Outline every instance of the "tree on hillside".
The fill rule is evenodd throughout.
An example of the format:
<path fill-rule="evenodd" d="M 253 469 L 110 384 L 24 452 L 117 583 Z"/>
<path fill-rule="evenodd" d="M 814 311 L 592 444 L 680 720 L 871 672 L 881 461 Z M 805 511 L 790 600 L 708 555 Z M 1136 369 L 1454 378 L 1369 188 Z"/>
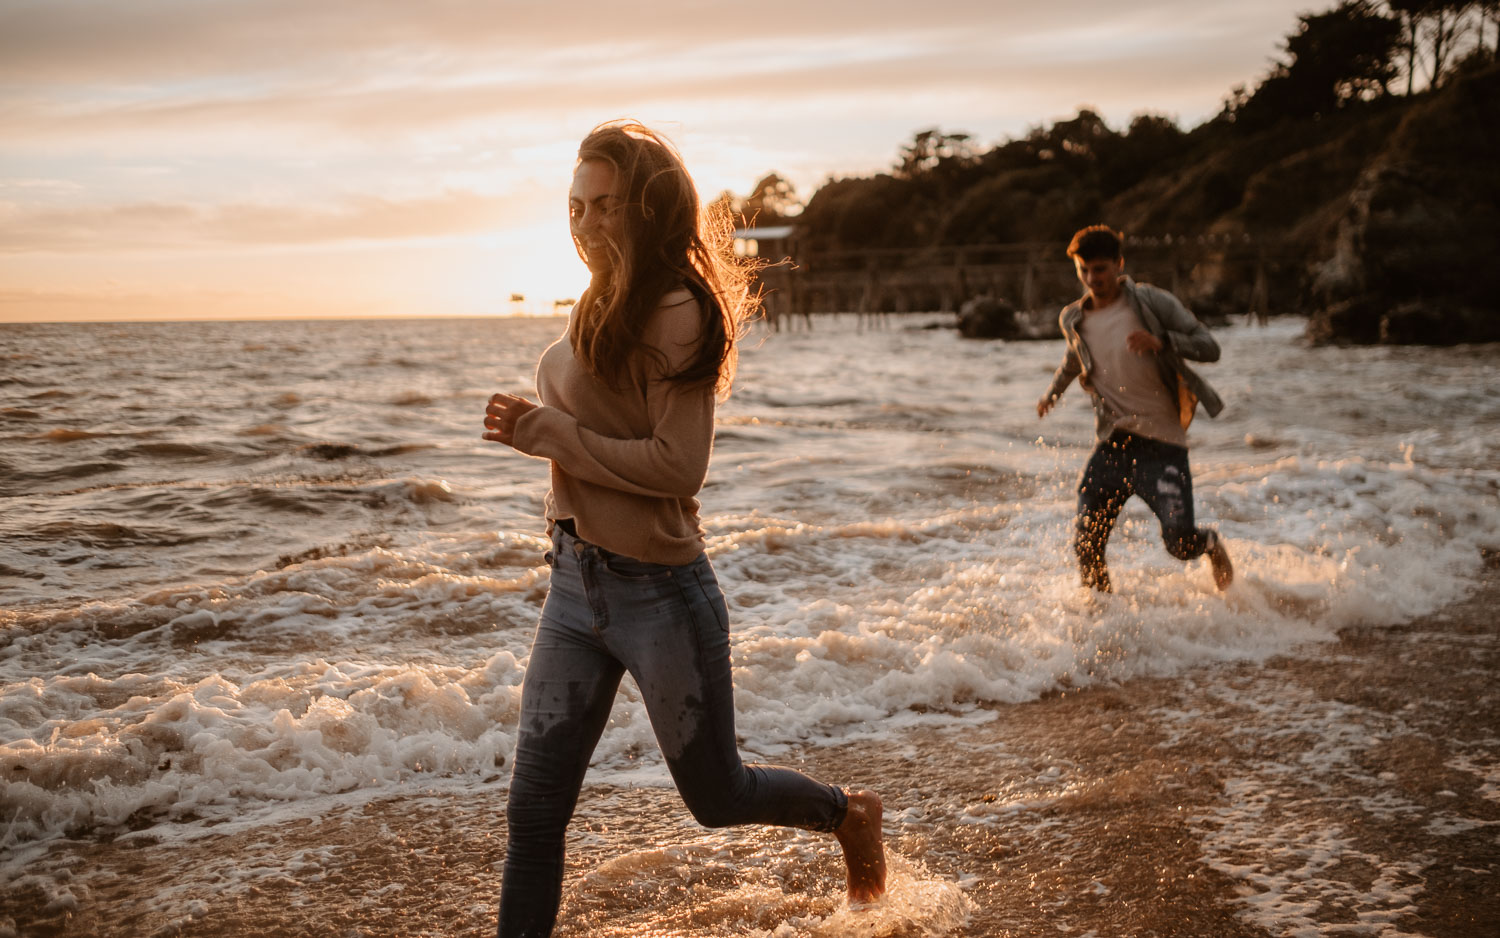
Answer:
<path fill-rule="evenodd" d="M 913 179 L 938 169 L 948 162 L 969 163 L 977 157 L 969 133 L 944 134 L 936 127 L 918 132 L 910 143 L 903 146 L 893 170 L 898 178 Z"/>
<path fill-rule="evenodd" d="M 1492 59 L 1500 57 L 1500 0 L 1479 0 L 1475 5 L 1478 13 L 1477 32 L 1477 45 L 1481 53 L 1485 51 L 1484 38 L 1486 21 L 1494 24 L 1496 33 L 1495 44 L 1490 49 L 1490 55 Z"/>
<path fill-rule="evenodd" d="M 1286 61 L 1280 62 L 1247 99 L 1231 102 L 1233 123 L 1254 131 L 1272 125 L 1283 119 L 1303 119 L 1327 114 L 1338 108 L 1384 94 L 1398 73 L 1394 61 L 1401 39 L 1401 23 L 1377 10 L 1369 0 L 1348 0 L 1325 13 L 1300 15 L 1297 29 L 1285 39 Z"/>
<path fill-rule="evenodd" d="M 1406 86 L 1405 93 L 1409 96 L 1414 93 L 1418 57 L 1420 46 L 1420 22 L 1417 10 L 1423 5 L 1421 0 L 1387 0 L 1389 7 L 1401 25 L 1400 51 L 1405 61 L 1404 70 L 1406 77 Z"/>
<path fill-rule="evenodd" d="M 1311 88 L 1322 89 L 1336 106 L 1385 94 L 1397 73 L 1394 57 L 1399 43 L 1400 27 L 1396 19 L 1381 14 L 1369 0 L 1347 0 L 1338 7 L 1323 13 L 1301 16 L 1298 30 L 1287 38 L 1286 50 L 1292 58 L 1292 69 L 1302 73 L 1303 81 Z"/>
<path fill-rule="evenodd" d="M 1099 114 L 1088 108 L 1081 108 L 1075 118 L 1054 123 L 1051 128 L 1044 130 L 1037 128 L 1028 137 L 1028 142 L 1033 144 L 1037 158 L 1043 161 L 1078 162 L 1092 162 L 1097 158 L 1101 147 L 1107 148 L 1111 138 L 1118 136 L 1107 125 Z"/>
<path fill-rule="evenodd" d="M 792 184 L 778 174 L 773 172 L 758 181 L 748 196 L 739 203 L 738 210 L 745 226 L 758 225 L 773 225 L 798 214 L 803 208 Z"/>
<path fill-rule="evenodd" d="M 736 228 L 745 228 L 780 224 L 802 211 L 802 204 L 791 183 L 774 172 L 762 178 L 752 189 L 749 195 L 741 197 L 728 190 L 721 191 L 709 204 L 708 209 L 712 212 L 727 212 Z"/>
<path fill-rule="evenodd" d="M 1429 85 L 1436 88 L 1445 78 L 1449 64 L 1455 57 L 1459 41 L 1466 28 L 1465 14 L 1474 6 L 1472 0 L 1447 0 L 1431 4 L 1431 12 L 1426 33 L 1428 39 L 1430 68 Z"/>
<path fill-rule="evenodd" d="M 911 183 L 888 174 L 880 174 L 873 177 L 829 180 L 813 195 L 799 219 L 802 243 L 807 249 L 815 251 L 918 246 L 925 243 L 926 228 L 922 205 Z"/>
<path fill-rule="evenodd" d="M 1096 186 L 1080 184 L 1077 175 L 1062 165 L 1048 163 L 1007 171 L 978 181 L 950 203 L 939 221 L 935 240 L 945 244 L 969 244 L 1066 239 L 1078 227 L 1080 218 L 1097 218 L 1101 205 Z"/>
<path fill-rule="evenodd" d="M 1152 172 L 1175 159 L 1184 149 L 1186 135 L 1170 117 L 1143 113 L 1135 116 L 1127 131 L 1101 140 L 1099 148 L 1099 172 L 1101 189 L 1108 195 L 1115 194 L 1133 185 Z"/>
<path fill-rule="evenodd" d="M 1386 0 L 1388 6 L 1399 19 L 1402 29 L 1400 48 L 1406 61 L 1407 95 L 1413 94 L 1419 64 L 1426 58 L 1428 87 L 1439 87 L 1446 74 L 1450 63 L 1454 60 L 1461 38 L 1468 27 L 1467 14 L 1476 7 L 1475 0 Z M 1479 20 L 1481 44 L 1483 17 L 1482 12 Z"/>

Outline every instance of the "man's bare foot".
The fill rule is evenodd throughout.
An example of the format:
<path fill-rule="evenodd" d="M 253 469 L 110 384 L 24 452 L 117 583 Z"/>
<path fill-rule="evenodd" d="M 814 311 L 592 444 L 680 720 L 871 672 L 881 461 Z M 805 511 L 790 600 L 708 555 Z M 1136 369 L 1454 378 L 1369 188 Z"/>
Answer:
<path fill-rule="evenodd" d="M 1210 535 L 1211 540 L 1207 553 L 1211 565 L 1214 582 L 1218 590 L 1225 591 L 1231 584 L 1234 577 L 1234 570 L 1228 554 L 1223 544 L 1222 537 L 1214 530 Z"/>
<path fill-rule="evenodd" d="M 849 792 L 846 817 L 834 833 L 843 850 L 847 869 L 848 898 L 851 903 L 863 903 L 875 901 L 884 894 L 886 885 L 886 866 L 882 837 L 883 805 L 878 795 L 871 791 Z"/>

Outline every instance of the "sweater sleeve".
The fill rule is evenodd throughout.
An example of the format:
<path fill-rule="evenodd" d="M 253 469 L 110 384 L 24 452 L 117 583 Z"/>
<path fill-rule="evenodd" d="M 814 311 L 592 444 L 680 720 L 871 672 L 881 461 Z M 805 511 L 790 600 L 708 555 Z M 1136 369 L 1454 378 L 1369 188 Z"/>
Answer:
<path fill-rule="evenodd" d="M 645 354 L 644 390 L 649 436 L 627 439 L 608 436 L 587 427 L 559 408 L 542 405 L 521 417 L 516 424 L 515 447 L 523 453 L 553 460 L 568 474 L 591 483 L 637 495 L 667 498 L 685 498 L 697 495 L 706 477 L 713 442 L 715 399 L 712 382 L 688 386 L 665 377 L 680 370 L 695 354 L 700 334 L 700 308 L 694 299 L 657 310 L 644 338 L 647 345 L 661 354 Z"/>
<path fill-rule="evenodd" d="M 1142 286 L 1137 289 L 1149 289 L 1149 299 L 1152 309 L 1166 333 L 1166 342 L 1180 358 L 1194 361 L 1207 362 L 1217 361 L 1221 354 L 1219 345 L 1207 328 L 1171 292 Z"/>
<path fill-rule="evenodd" d="M 1068 387 L 1082 372 L 1082 362 L 1072 342 L 1068 340 L 1063 361 L 1055 371 L 1045 396 L 1047 400 L 1057 401 Z M 1059 315 L 1060 327 L 1072 306 L 1064 309 Z M 1063 328 L 1064 335 L 1069 334 Z"/>
<path fill-rule="evenodd" d="M 1063 361 L 1056 370 L 1045 396 L 1049 400 L 1057 400 L 1072 382 L 1081 373 L 1082 365 L 1073 349 L 1068 347 Z"/>

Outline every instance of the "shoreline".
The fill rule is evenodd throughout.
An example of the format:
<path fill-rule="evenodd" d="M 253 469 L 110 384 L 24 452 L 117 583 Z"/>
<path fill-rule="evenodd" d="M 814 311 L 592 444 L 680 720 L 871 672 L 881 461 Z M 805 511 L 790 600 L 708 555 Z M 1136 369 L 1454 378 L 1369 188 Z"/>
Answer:
<path fill-rule="evenodd" d="M 1298 933 L 1488 938 L 1500 925 L 1500 563 L 1491 553 L 1470 596 L 1402 626 L 1345 628 L 1334 641 L 1301 647 L 1261 663 L 1228 663 L 1179 675 L 1061 692 L 1028 703 L 995 706 L 988 724 L 910 733 L 903 739 L 806 749 L 786 761 L 827 780 L 881 792 L 892 867 L 907 876 L 886 913 L 842 911 L 842 871 L 832 839 L 799 831 L 698 829 L 670 788 L 586 784 L 573 825 L 558 935 L 919 935 L 1105 935 L 1260 936 Z M 112 842 L 76 840 L 53 844 L 0 901 L 0 937 L 192 935 L 490 935 L 504 847 L 503 790 L 491 783 L 335 806 L 322 816 L 156 845 L 147 831 Z M 952 883 L 967 897 L 967 924 L 953 925 L 960 911 Z"/>

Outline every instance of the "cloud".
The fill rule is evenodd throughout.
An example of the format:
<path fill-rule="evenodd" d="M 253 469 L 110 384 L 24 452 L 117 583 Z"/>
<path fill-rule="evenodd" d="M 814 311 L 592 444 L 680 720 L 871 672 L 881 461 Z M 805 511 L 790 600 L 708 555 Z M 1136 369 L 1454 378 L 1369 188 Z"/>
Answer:
<path fill-rule="evenodd" d="M 71 180 L 44 178 L 0 178 L 0 191 L 5 189 L 60 192 L 76 192 L 82 188 L 79 184 Z"/>
<path fill-rule="evenodd" d="M 383 78 L 429 83 L 484 72 L 572 74 L 585 86 L 602 64 L 657 72 L 677 62 L 698 62 L 697 78 L 754 71 L 756 64 L 841 57 L 861 48 L 869 59 L 922 44 L 932 49 L 956 45 L 1035 64 L 1047 58 L 1119 61 L 1142 47 L 1191 53 L 1191 43 L 1265 43 L 1266 28 L 1290 29 L 1295 2 L 1232 5 L 1173 0 L 1131 5 L 1095 0 L 1057 0 L 1048 4 L 945 0 L 916 4 L 886 0 L 824 0 L 783 16 L 709 0 L 659 0 L 625 15 L 613 0 L 578 0 L 561 9 L 545 3 L 508 0 L 318 0 L 130 0 L 36 0 L 10 4 L 0 15 L 0 80 L 16 88 L 51 90 L 96 84 L 118 100 L 155 88 L 215 95 L 222 85 L 247 82 L 316 87 L 360 87 Z"/>
<path fill-rule="evenodd" d="M 0 135 L 19 141 L 58 141 L 168 135 L 212 138 L 227 133 L 263 135 L 276 128 L 366 139 L 464 126 L 491 128 L 501 135 L 511 122 L 545 120 L 567 110 L 588 110 L 599 116 L 710 105 L 770 119 L 775 111 L 826 107 L 829 101 L 859 102 L 873 113 L 889 112 L 893 98 L 954 93 L 1002 99 L 1068 97 L 1063 100 L 1134 99 L 1143 107 L 1165 95 L 1179 96 L 1195 76 L 1218 66 L 1211 50 L 1155 61 L 1148 51 L 1115 58 L 1094 56 L 1095 73 L 1081 74 L 1077 63 L 1063 56 L 1036 59 L 993 55 L 981 45 L 955 38 L 949 43 L 927 42 L 871 55 L 829 61 L 806 55 L 791 65 L 730 58 L 723 68 L 698 70 L 696 60 L 661 63 L 646 71 L 633 62 L 594 63 L 573 72 L 540 71 L 459 82 L 412 81 L 375 87 L 301 86 L 239 88 L 214 94 L 181 92 L 143 101 L 102 101 L 82 106 L 35 99 L 14 104 L 0 114 Z M 1139 67 L 1142 55 L 1152 60 L 1149 68 Z"/>
<path fill-rule="evenodd" d="M 315 4 L 296 0 L 134 0 L 35 0 L 9 4 L 0 17 L 0 77 L 17 82 L 127 82 L 213 75 L 279 74 L 293 61 L 298 68 L 330 71 L 380 63 L 402 68 L 442 68 L 445 59 L 463 67 L 542 55 L 563 66 L 571 51 L 607 47 L 635 49 L 645 56 L 733 42 L 774 52 L 778 45 L 799 38 L 835 43 L 852 37 L 902 36 L 928 29 L 956 28 L 999 35 L 1025 34 L 1059 21 L 1107 22 L 1130 14 L 1090 0 L 1062 0 L 1039 9 L 1034 4 L 948 1 L 914 5 L 894 0 L 831 0 L 802 6 L 789 16 L 707 0 L 660 0 L 623 14 L 616 2 L 578 0 L 561 9 L 549 3 L 508 0 L 320 0 Z M 1175 21 L 1198 4 L 1174 0 L 1150 8 Z"/>
<path fill-rule="evenodd" d="M 51 207 L 31 208 L 11 205 L 0 217 L 0 252 L 109 252 L 204 248 L 228 245 L 284 246 L 447 237 L 486 231 L 505 224 L 511 199 L 465 191 L 450 191 L 431 198 L 400 201 L 370 196 L 349 197 L 326 207 L 240 203 L 205 205 L 182 203 L 142 203 L 108 206 Z"/>
<path fill-rule="evenodd" d="M 733 46 L 767 57 L 798 41 L 834 46 L 852 39 L 878 45 L 928 31 L 960 32 L 1001 42 L 1044 39 L 1050 34 L 1089 31 L 1104 39 L 1089 44 L 1094 52 L 1111 40 L 1129 43 L 1138 35 L 1155 35 L 1168 42 L 1188 31 L 1203 36 L 1233 34 L 1270 17 L 1287 30 L 1297 3 L 1221 4 L 1182 0 L 1129 4 L 1099 0 L 1055 0 L 1051 3 L 939 0 L 916 5 L 902 0 L 822 0 L 790 10 L 727 4 L 716 0 L 659 0 L 624 11 L 614 0 L 575 0 L 566 6 L 521 0 L 317 0 L 129 0 L 12 0 L 0 14 L 0 79 L 13 82 L 124 84 L 205 76 L 285 74 L 289 67 L 330 77 L 372 67 L 431 72 L 546 60 L 553 68 L 576 66 L 606 49 L 623 49 L 648 59 L 674 58 L 686 51 Z"/>

